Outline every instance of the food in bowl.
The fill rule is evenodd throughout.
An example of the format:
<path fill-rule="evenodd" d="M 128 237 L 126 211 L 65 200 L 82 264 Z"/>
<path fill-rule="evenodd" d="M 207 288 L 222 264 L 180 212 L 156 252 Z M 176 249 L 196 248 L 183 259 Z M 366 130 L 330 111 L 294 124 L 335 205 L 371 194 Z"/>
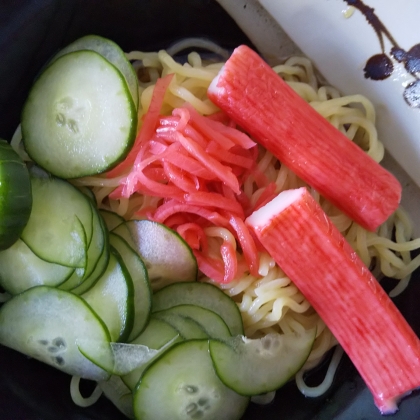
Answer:
<path fill-rule="evenodd" d="M 241 335 L 243 321 L 247 338 L 234 345 L 245 349 L 243 361 L 256 360 L 265 351 L 273 358 L 281 345 L 300 348 L 299 357 L 292 362 L 294 375 L 305 361 L 310 365 L 319 360 L 336 341 L 303 296 L 263 247 L 251 234 L 244 222 L 246 216 L 265 205 L 282 190 L 307 185 L 239 128 L 237 122 L 219 110 L 207 97 L 208 87 L 224 63 L 206 63 L 198 53 L 191 53 L 186 64 L 180 65 L 165 51 L 154 53 L 132 52 L 127 56 L 138 69 L 140 91 L 139 120 L 141 124 L 134 147 L 121 155 L 122 162 L 104 174 L 78 178 L 70 177 L 78 188 L 57 178 L 35 169 L 32 173 L 34 191 L 57 188 L 63 181 L 69 194 L 65 205 L 78 201 L 83 211 L 74 212 L 75 228 L 70 233 L 73 260 L 63 259 L 65 252 L 57 252 L 51 264 L 75 268 L 61 283 L 53 286 L 36 286 L 11 299 L 2 309 L 4 323 L 10 335 L 10 319 L 24 308 L 23 300 L 31 301 L 32 315 L 46 316 L 41 309 L 46 301 L 51 309 L 62 299 L 74 312 L 89 311 L 85 332 L 99 336 L 93 343 L 76 337 L 78 348 L 95 367 L 91 377 L 84 370 L 70 365 L 76 386 L 80 375 L 97 380 L 124 413 L 132 415 L 129 382 L 136 387 L 138 380 L 126 377 L 134 370 L 131 359 L 123 352 L 131 347 L 117 344 L 109 347 L 110 342 L 137 340 L 140 335 L 131 335 L 134 325 L 139 333 L 146 332 L 151 322 L 139 326 L 132 317 L 149 301 L 132 300 L 141 295 L 139 287 L 131 286 L 128 258 L 142 268 L 130 272 L 142 274 L 142 294 L 148 293 L 147 275 L 152 280 L 149 286 L 154 289 L 152 319 L 166 323 L 176 331 L 165 343 L 172 349 L 134 346 L 132 355 L 155 361 L 142 373 L 145 383 L 160 387 L 154 381 L 159 375 L 159 368 L 165 360 L 173 361 L 186 356 L 200 360 L 208 342 L 208 333 L 199 328 L 195 336 L 175 344 L 193 328 L 174 322 L 187 318 L 197 323 L 198 316 L 160 313 L 175 306 L 195 304 L 203 309 L 204 303 L 192 292 L 193 300 L 175 300 L 172 306 L 157 309 L 156 300 L 175 283 L 183 298 L 191 284 L 177 281 L 191 278 L 187 276 L 162 283 L 175 268 L 180 255 L 184 255 L 182 267 L 191 266 L 192 280 L 198 264 L 200 285 L 212 283 L 211 290 L 225 291 L 224 296 L 232 296 L 242 314 L 238 327 L 229 328 L 230 334 Z M 359 252 L 366 266 L 378 269 L 387 264 L 397 277 L 412 270 L 415 263 L 408 264 L 410 246 L 414 247 L 401 208 L 376 232 L 369 232 L 359 226 L 312 190 L 314 196 Z M 370 120 L 373 110 L 365 98 L 342 98 L 334 89 L 326 87 L 317 91 L 316 79 L 307 60 L 292 58 L 287 64 L 274 68 L 294 87 L 300 89 L 306 99 L 320 99 L 336 108 L 328 114 L 341 130 L 355 139 L 380 161 L 383 151 Z M 30 343 L 31 355 L 56 365 L 68 364 L 65 355 L 70 341 L 53 332 L 54 337 L 36 340 L 36 353 Z M 241 389 L 242 397 L 221 386 L 210 365 L 206 367 L 205 384 L 200 383 L 199 391 L 210 381 L 218 384 L 217 392 L 235 397 L 235 412 L 229 412 L 228 418 L 240 417 L 248 402 L 249 391 Z M 158 249 L 151 246 L 155 242 L 165 243 L 170 237 L 180 247 L 168 269 L 156 270 Z M 180 408 L 193 415 L 215 408 L 206 397 L 195 402 L 196 390 L 194 384 L 185 388 L 187 404 Z M 43 243 L 31 234 L 38 232 L 37 223 L 30 223 L 31 232 L 23 234 L 36 256 L 46 261 L 57 248 L 51 246 L 45 254 Z M 145 413 L 143 389 L 140 382 L 134 394 L 134 412 L 139 418 L 156 415 L 153 411 Z M 25 159 L 26 138 L 22 142 L 18 131 L 12 142 Z M 395 245 L 390 239 L 393 226 L 398 229 L 405 245 Z M 78 132 L 73 124 L 64 124 L 61 116 L 53 123 L 73 133 Z M 123 383 L 103 383 L 110 376 L 104 373 L 118 373 Z M 366 112 L 346 106 L 356 99 L 366 105 Z M 62 56 L 45 71 L 69 59 L 73 52 Z M 11 347 L 20 347 L 19 329 L 13 336 Z M 105 223 L 109 228 L 112 248 L 107 248 Z M 164 247 L 160 257 L 165 259 L 174 247 Z M 110 293 L 111 277 L 119 281 L 119 286 Z M 59 318 L 61 325 L 72 325 L 70 317 Z M 373 260 L 382 257 L 383 243 L 388 250 L 380 264 Z M 120 313 L 121 305 L 113 300 L 116 295 L 127 307 Z M 131 92 L 123 88 L 126 101 L 130 103 Z M 221 319 L 228 325 L 236 315 L 231 315 Z M 390 249 L 403 247 L 401 255 L 395 255 Z M 381 244 L 368 246 L 363 237 Z M 56 168 L 34 161 L 54 173 Z M 22 120 L 23 132 L 30 129 L 31 119 L 28 126 Z M 96 355 L 94 346 L 99 343 L 101 356 Z M 349 122 L 346 117 L 363 122 L 359 125 Z M 118 84 L 124 87 L 124 78 L 118 77 Z M 262 390 L 269 393 L 273 388 L 267 387 Z M 88 59 L 99 54 L 90 52 Z M 75 397 L 82 405 L 87 402 Z"/>

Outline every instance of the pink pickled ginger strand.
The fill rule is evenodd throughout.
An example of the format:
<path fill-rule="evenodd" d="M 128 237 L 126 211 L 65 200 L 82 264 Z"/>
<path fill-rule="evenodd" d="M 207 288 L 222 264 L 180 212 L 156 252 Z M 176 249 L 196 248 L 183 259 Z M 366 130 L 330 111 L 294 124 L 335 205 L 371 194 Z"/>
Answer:
<path fill-rule="evenodd" d="M 144 121 L 141 129 L 136 139 L 132 148 L 123 162 L 122 162 L 113 169 L 107 172 L 107 177 L 110 178 L 120 175 L 131 166 L 134 162 L 141 144 L 152 136 L 155 130 L 157 125 L 165 94 L 168 87 L 174 76 L 172 73 L 162 78 L 159 78 L 155 85 L 151 103 L 147 112 L 144 118 Z"/>
<path fill-rule="evenodd" d="M 219 256 L 210 256 L 204 228 L 210 226 L 217 226 L 226 228 L 234 235 L 248 265 L 248 270 L 256 276 L 258 269 L 258 253 L 252 237 L 242 221 L 251 210 L 250 204 L 241 187 L 245 179 L 252 174 L 268 183 L 262 174 L 258 176 L 256 144 L 244 133 L 229 125 L 229 120 L 223 112 L 212 118 L 202 116 L 189 105 L 174 109 L 171 116 L 160 115 L 163 99 L 171 78 L 167 77 L 156 85 L 150 107 L 144 118 L 143 126 L 138 135 L 135 145 L 125 161 L 114 170 L 109 172 L 108 176 L 130 169 L 119 185 L 110 195 L 110 199 L 128 198 L 135 193 L 151 195 L 162 198 L 161 204 L 154 210 L 149 208 L 140 210 L 136 216 L 145 217 L 166 224 L 180 234 L 192 248 L 197 259 L 200 270 L 206 275 L 220 282 L 231 282 L 238 274 L 238 266 L 243 274 L 245 269 L 244 262 L 238 263 L 236 251 L 232 244 L 222 240 L 219 249 Z"/>
<path fill-rule="evenodd" d="M 183 145 L 185 149 L 208 169 L 214 173 L 220 180 L 231 188 L 236 194 L 240 194 L 240 188 L 238 180 L 236 176 L 232 173 L 232 169 L 229 167 L 220 163 L 219 161 L 212 157 L 207 154 L 205 150 L 191 139 L 182 135 L 181 133 L 177 132 L 176 135 L 179 142 Z"/>
<path fill-rule="evenodd" d="M 208 244 L 207 237 L 202 227 L 196 223 L 186 222 L 179 224 L 177 231 L 180 236 L 183 237 L 193 250 L 197 250 L 202 249 L 205 254 L 208 250 Z"/>

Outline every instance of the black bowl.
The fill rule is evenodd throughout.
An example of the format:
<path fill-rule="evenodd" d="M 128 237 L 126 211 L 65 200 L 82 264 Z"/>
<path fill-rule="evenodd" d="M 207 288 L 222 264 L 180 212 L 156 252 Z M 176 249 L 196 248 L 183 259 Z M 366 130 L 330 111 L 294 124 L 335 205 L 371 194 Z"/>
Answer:
<path fill-rule="evenodd" d="M 151 51 L 166 47 L 176 40 L 189 36 L 201 36 L 217 42 L 229 50 L 242 43 L 252 45 L 235 23 L 214 0 L 1 0 L 0 5 L 0 137 L 10 139 L 19 122 L 20 110 L 33 80 L 44 64 L 57 50 L 81 36 L 92 33 L 107 37 L 115 41 L 126 51 L 137 49 Z M 115 420 L 124 418 L 104 396 L 93 407 L 83 408 L 75 406 L 71 400 L 69 390 L 69 377 L 56 370 L 4 347 L 0 346 L 0 419 L 53 420 L 59 418 L 69 420 Z M 244 419 L 277 419 L 307 420 L 311 419 L 370 420 L 382 418 L 373 403 L 372 397 L 349 360 L 345 356 L 340 365 L 332 387 L 324 396 L 314 399 L 306 398 L 300 394 L 294 383 L 290 383 L 278 391 L 274 402 L 265 406 L 250 404 Z M 420 293 L 420 273 L 416 272 L 408 290 L 394 301 L 420 336 L 420 319 L 418 308 Z M 391 417 L 396 420 L 420 420 L 420 393 L 416 392 L 402 401 L 399 412 Z M 317 382 L 324 372 L 321 366 L 318 372 L 313 373 L 311 380 Z M 390 287 L 393 282 L 385 280 L 384 287 Z"/>

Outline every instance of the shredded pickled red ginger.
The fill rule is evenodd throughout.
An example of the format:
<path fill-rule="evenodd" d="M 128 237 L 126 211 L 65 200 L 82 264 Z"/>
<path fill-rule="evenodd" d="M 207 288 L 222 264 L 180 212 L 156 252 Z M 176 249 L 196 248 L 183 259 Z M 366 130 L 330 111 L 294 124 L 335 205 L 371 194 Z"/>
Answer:
<path fill-rule="evenodd" d="M 144 209 L 134 216 L 148 218 L 165 224 L 178 232 L 191 247 L 197 259 L 199 268 L 203 274 L 219 282 L 227 283 L 247 271 L 258 276 L 258 254 L 257 243 L 244 223 L 244 218 L 274 197 L 275 187 L 257 167 L 258 145 L 221 111 L 208 117 L 202 115 L 189 105 L 174 109 L 171 115 L 165 116 L 160 113 L 166 89 L 171 81 L 172 74 L 159 80 L 155 88 L 151 104 L 144 118 L 143 124 L 133 148 L 123 162 L 108 173 L 108 178 L 125 173 L 118 188 L 109 195 L 111 199 L 127 198 L 137 193 L 163 198 L 157 209 Z M 235 239 L 235 243 L 226 238 L 220 246 L 219 257 L 210 254 L 205 229 L 213 226 L 223 227 L 229 230 Z M 242 187 L 248 176 L 252 176 L 259 188 L 266 187 L 256 204 L 251 204 Z M 239 262 L 235 244 L 239 244 L 244 260 Z"/>

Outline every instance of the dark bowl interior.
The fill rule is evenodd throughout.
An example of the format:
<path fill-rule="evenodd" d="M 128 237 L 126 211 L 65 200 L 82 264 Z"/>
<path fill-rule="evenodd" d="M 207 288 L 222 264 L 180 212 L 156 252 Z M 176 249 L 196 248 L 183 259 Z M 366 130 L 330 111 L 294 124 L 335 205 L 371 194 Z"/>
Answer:
<path fill-rule="evenodd" d="M 115 41 L 125 50 L 155 50 L 166 47 L 176 40 L 188 36 L 199 36 L 208 38 L 230 49 L 242 43 L 251 44 L 235 23 L 214 0 L 1 0 L 0 8 L 0 137 L 10 140 L 19 120 L 20 110 L 32 81 L 43 65 L 57 50 L 81 36 L 92 33 L 107 37 Z M 103 420 L 124 418 L 104 396 L 91 408 L 78 408 L 71 400 L 69 390 L 69 377 L 49 367 L 6 348 L 0 346 L 0 419 L 53 420 L 59 418 L 71 420 L 99 419 Z M 278 392 L 274 402 L 265 406 L 250 404 L 244 419 L 291 419 L 295 420 L 314 419 L 378 419 L 382 418 L 373 404 L 372 397 L 348 359 L 344 356 L 331 389 L 322 397 L 311 399 L 303 397 L 292 382 L 285 386 Z M 420 318 L 418 312 L 420 293 L 420 273 L 416 272 L 408 290 L 395 300 L 398 306 L 414 329 L 420 336 Z M 400 403 L 400 411 L 391 418 L 401 420 L 418 420 L 420 416 L 420 392 L 415 392 Z M 308 378 L 315 383 L 324 374 L 322 366 Z M 390 287 L 393 282 L 385 280 L 384 287 Z"/>

